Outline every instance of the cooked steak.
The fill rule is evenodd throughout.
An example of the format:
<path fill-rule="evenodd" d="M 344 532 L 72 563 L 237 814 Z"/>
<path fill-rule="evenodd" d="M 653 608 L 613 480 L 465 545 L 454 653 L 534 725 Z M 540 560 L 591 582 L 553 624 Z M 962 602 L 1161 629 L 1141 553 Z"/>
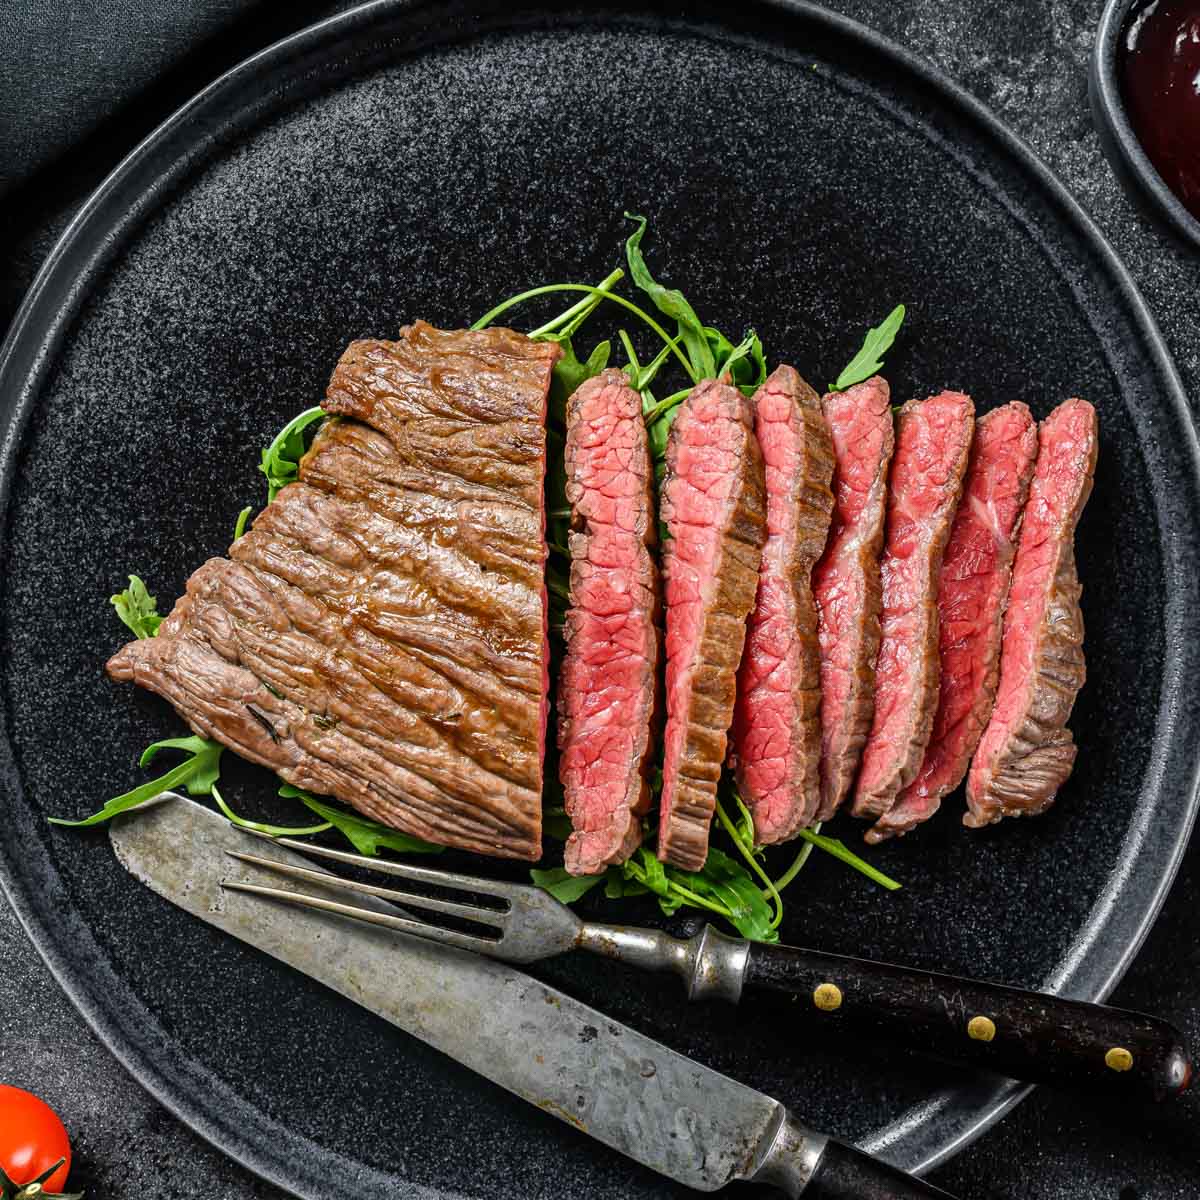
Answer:
<path fill-rule="evenodd" d="M 735 678 L 744 645 L 747 618 L 753 607 L 766 528 L 763 460 L 754 433 L 750 402 L 730 385 L 706 380 L 695 387 L 681 406 L 669 436 L 661 509 L 670 536 L 662 553 L 666 587 L 666 723 L 658 857 L 684 869 L 699 869 L 707 858 L 709 832 L 735 702 Z"/>
<path fill-rule="evenodd" d="M 566 650 L 558 684 L 559 768 L 566 808 L 574 828 L 565 847 L 565 868 L 575 875 L 595 874 L 629 857 L 642 839 L 640 815 L 650 806 L 648 772 L 660 645 L 657 627 L 659 601 L 657 572 L 647 547 L 656 537 L 650 457 L 640 398 L 621 370 L 609 370 L 583 384 L 568 402 L 565 456 L 567 497 L 572 507 L 570 602 L 565 626 Z"/>
<path fill-rule="evenodd" d="M 947 543 L 938 589 L 940 682 L 938 706 L 928 747 L 917 776 L 865 837 L 873 843 L 908 831 L 935 814 L 943 797 L 960 784 L 994 705 L 998 678 L 1003 615 L 1011 581 L 1016 539 L 1037 453 L 1037 428 L 1027 407 L 1017 401 L 985 414 L 977 424 L 962 497 Z"/>
<path fill-rule="evenodd" d="M 820 662 L 816 609 L 812 592 L 812 568 L 825 547 L 832 508 L 833 445 L 817 393 L 789 366 L 779 366 L 753 397 L 755 431 L 765 464 L 767 534 L 758 579 L 756 603 L 750 619 L 738 681 L 733 731 L 739 789 L 754 819 L 756 842 L 763 844 L 784 841 L 813 820 L 819 803 L 820 717 Z"/>
<path fill-rule="evenodd" d="M 1040 424 L 1038 454 L 1015 559 L 1009 601 L 1004 617 L 999 686 L 995 707 L 972 761 L 968 777 L 966 825 L 977 829 L 1007 816 L 1035 815 L 1047 809 L 1072 769 L 1077 750 L 1066 724 L 1077 693 L 1085 681 L 1084 632 L 1073 543 L 1075 528 L 1091 490 L 1098 448 L 1097 416 L 1089 402 L 1073 398 L 1058 407 Z"/>
<path fill-rule="evenodd" d="M 961 493 L 973 432 L 973 405 L 968 396 L 948 390 L 925 400 L 908 402 L 900 411 L 887 511 L 886 543 L 881 563 L 882 593 L 881 638 L 876 670 L 874 718 L 863 753 L 852 809 L 855 816 L 877 816 L 889 810 L 899 792 L 912 781 L 921 763 L 929 738 L 938 700 L 939 676 L 937 590 L 943 555 Z"/>
<path fill-rule="evenodd" d="M 821 700 L 820 821 L 830 818 L 841 804 L 853 782 L 873 715 L 875 666 L 879 643 L 880 574 L 879 557 L 883 539 L 888 470 L 895 442 L 888 384 L 877 376 L 844 391 L 825 395 L 821 404 L 832 435 L 835 463 L 833 479 L 834 507 L 828 543 L 813 573 L 813 590 L 818 612 L 818 631 L 821 659 Z"/>
<path fill-rule="evenodd" d="M 506 330 L 443 332 L 417 322 L 396 341 L 351 344 L 335 370 L 324 407 L 357 420 L 326 421 L 301 463 L 299 481 L 283 489 L 224 558 L 212 558 L 197 571 L 156 637 L 127 645 L 108 664 L 113 678 L 132 680 L 168 698 L 192 727 L 303 788 L 333 795 L 383 822 L 430 841 L 483 853 L 533 859 L 540 857 L 541 781 L 548 672 L 544 578 L 543 491 L 546 398 L 558 348 Z"/>

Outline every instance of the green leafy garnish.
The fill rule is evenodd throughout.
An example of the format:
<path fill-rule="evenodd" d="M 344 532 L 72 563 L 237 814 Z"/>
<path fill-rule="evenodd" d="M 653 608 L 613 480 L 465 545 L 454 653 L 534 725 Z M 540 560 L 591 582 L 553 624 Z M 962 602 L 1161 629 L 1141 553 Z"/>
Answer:
<path fill-rule="evenodd" d="M 301 827 L 283 826 L 253 821 L 240 817 L 232 811 L 214 783 L 212 790 L 212 795 L 223 815 L 233 824 L 239 827 L 267 834 L 274 837 L 299 837 L 313 835 L 333 827 L 331 822 L 325 821 L 320 824 Z"/>
<path fill-rule="evenodd" d="M 146 639 L 156 635 L 163 619 L 157 612 L 156 597 L 150 595 L 143 581 L 137 575 L 129 575 L 129 585 L 125 590 L 110 597 L 110 601 L 120 619 L 135 635 L 138 639 Z"/>
<path fill-rule="evenodd" d="M 236 520 L 233 541 L 237 541 L 243 536 L 248 519 L 253 510 L 252 506 L 247 506 L 241 510 Z"/>
<path fill-rule="evenodd" d="M 799 837 L 850 866 L 890 892 L 902 888 L 902 884 L 886 875 L 849 850 L 840 839 L 831 838 L 808 829 L 799 831 Z"/>
<path fill-rule="evenodd" d="M 105 822 L 120 813 L 134 808 L 153 799 L 165 791 L 185 786 L 189 794 L 195 796 L 212 794 L 214 786 L 220 775 L 220 760 L 224 747 L 217 742 L 197 736 L 191 736 L 164 740 L 154 743 L 143 752 L 139 765 L 146 767 L 160 751 L 166 749 L 183 750 L 191 756 L 165 774 L 107 802 L 99 811 L 84 819 L 75 821 L 58 818 L 50 818 L 51 823 L 66 826 L 92 826 Z"/>
<path fill-rule="evenodd" d="M 868 379 L 883 368 L 882 358 L 891 346 L 905 318 L 906 309 L 902 303 L 893 309 L 879 326 L 869 329 L 861 348 L 831 386 L 831 391 L 842 391 Z"/>
<path fill-rule="evenodd" d="M 670 881 L 679 892 L 685 887 L 702 896 L 717 899 L 728 911 L 727 918 L 742 935 L 750 940 L 776 942 L 778 937 L 770 906 L 760 890 L 744 867 L 716 847 L 711 847 L 701 872 L 690 873 L 671 870 Z"/>
<path fill-rule="evenodd" d="M 672 915 L 682 907 L 697 908 L 726 919 L 744 936 L 753 940 L 776 941 L 778 936 L 772 923 L 770 907 L 748 873 L 733 859 L 714 847 L 700 872 L 686 872 L 659 861 L 651 849 L 643 845 L 623 864 L 611 866 L 604 874 L 575 877 L 560 868 L 530 871 L 532 881 L 565 903 L 572 903 L 603 882 L 607 899 L 620 899 L 653 894 L 665 915 Z"/>
<path fill-rule="evenodd" d="M 576 356 L 570 337 L 553 338 L 559 343 L 564 353 L 554 368 L 552 377 L 550 406 L 556 416 L 561 414 L 565 417 L 566 402 L 583 382 L 596 376 L 607 367 L 611 351 L 611 343 L 606 340 L 597 344 L 587 359 L 582 362 Z"/>
<path fill-rule="evenodd" d="M 722 350 L 728 345 L 728 351 L 718 358 L 717 378 L 725 378 L 746 393 L 751 394 L 766 380 L 765 356 L 760 339 L 753 330 L 748 332 L 742 342 L 735 346 L 730 345 L 728 339 L 714 330 L 705 330 L 710 334 L 716 334 Z"/>
<path fill-rule="evenodd" d="M 300 799 L 303 804 L 346 837 L 360 854 L 373 857 L 383 848 L 409 853 L 438 854 L 444 852 L 444 847 L 434 845 L 338 807 L 325 803 L 306 791 L 285 783 L 279 789 L 280 796 Z"/>
<path fill-rule="evenodd" d="M 562 903 L 569 904 L 575 902 L 605 880 L 605 875 L 583 876 L 571 876 L 563 867 L 543 870 L 532 869 L 530 875 L 535 885 L 546 891 Z"/>
<path fill-rule="evenodd" d="M 660 312 L 676 321 L 678 332 L 686 348 L 693 380 L 716 378 L 716 362 L 704 327 L 691 305 L 678 289 L 665 288 L 654 279 L 646 264 L 640 248 L 648 223 L 645 217 L 626 212 L 626 218 L 638 223 L 638 228 L 626 241 L 626 253 L 632 279 L 652 300 Z"/>
<path fill-rule="evenodd" d="M 542 828 L 544 835 L 558 841 L 566 841 L 572 831 L 572 826 L 563 806 L 559 806 L 543 808 Z"/>
<path fill-rule="evenodd" d="M 298 478 L 299 462 L 306 450 L 306 434 L 312 426 L 326 417 L 325 411 L 319 406 L 305 410 L 286 424 L 262 453 L 259 469 L 266 477 L 268 482 L 268 502 L 273 501 L 281 489 Z"/>

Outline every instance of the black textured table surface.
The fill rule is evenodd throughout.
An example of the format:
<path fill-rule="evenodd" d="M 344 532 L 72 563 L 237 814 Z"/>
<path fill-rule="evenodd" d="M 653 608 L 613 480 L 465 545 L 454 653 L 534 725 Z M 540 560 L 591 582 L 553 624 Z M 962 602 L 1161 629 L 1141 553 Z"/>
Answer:
<path fill-rule="evenodd" d="M 285 6 L 262 0 L 117 0 L 103 10 L 56 0 L 7 0 L 0 12 L 0 168 L 0 327 L 9 321 L 38 266 L 77 205 L 121 157 L 172 110 L 223 70 L 282 35 L 349 5 L 298 0 Z M 1087 59 L 1099 13 L 1099 0 L 1001 3 L 974 0 L 835 0 L 835 6 L 925 56 L 987 103 L 1045 158 L 1099 224 L 1133 273 L 1166 334 L 1194 406 L 1200 402 L 1200 257 L 1179 248 L 1138 214 L 1119 188 L 1099 148 L 1087 106 Z M 94 1198 L 279 1196 L 176 1123 L 130 1079 L 88 1031 L 48 974 L 7 908 L 0 902 L 0 1080 L 36 1090 L 64 1117 L 77 1149 L 73 1182 Z M 1137 1113 L 1040 1091 L 934 1177 L 964 1199 L 1042 1197 L 1048 1200 L 1173 1200 L 1200 1195 L 1200 1089 L 1168 1108 Z M 1200 874 L 1200 843 L 1188 857 L 1157 927 L 1113 1001 L 1157 1012 L 1184 1028 L 1193 1046 L 1200 1046 L 1200 948 L 1192 899 Z"/>

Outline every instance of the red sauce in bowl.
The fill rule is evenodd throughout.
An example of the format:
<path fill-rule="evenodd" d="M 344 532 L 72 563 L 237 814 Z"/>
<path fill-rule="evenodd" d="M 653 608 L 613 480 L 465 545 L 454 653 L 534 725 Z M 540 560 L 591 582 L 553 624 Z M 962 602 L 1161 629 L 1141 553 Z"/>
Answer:
<path fill-rule="evenodd" d="M 1200 219 L 1200 0 L 1156 0 L 1133 8 L 1122 38 L 1120 72 L 1125 106 L 1138 140 L 1166 185 L 1193 215 Z"/>

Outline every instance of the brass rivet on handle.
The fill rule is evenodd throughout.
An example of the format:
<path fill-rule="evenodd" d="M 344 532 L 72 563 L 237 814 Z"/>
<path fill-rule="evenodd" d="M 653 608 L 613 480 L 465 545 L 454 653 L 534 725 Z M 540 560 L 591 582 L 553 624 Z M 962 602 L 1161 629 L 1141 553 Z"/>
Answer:
<path fill-rule="evenodd" d="M 984 1042 L 990 1042 L 995 1038 L 997 1030 L 994 1022 L 988 1016 L 978 1015 L 971 1018 L 967 1026 L 967 1033 L 971 1039 Z"/>
<path fill-rule="evenodd" d="M 841 1006 L 843 999 L 842 991 L 837 985 L 831 982 L 823 982 L 814 989 L 813 996 L 813 1002 L 820 1011 L 833 1012 Z"/>
<path fill-rule="evenodd" d="M 1121 1072 L 1130 1070 L 1133 1065 L 1133 1056 L 1127 1048 L 1113 1046 L 1105 1054 L 1105 1065 L 1114 1071 Z"/>

